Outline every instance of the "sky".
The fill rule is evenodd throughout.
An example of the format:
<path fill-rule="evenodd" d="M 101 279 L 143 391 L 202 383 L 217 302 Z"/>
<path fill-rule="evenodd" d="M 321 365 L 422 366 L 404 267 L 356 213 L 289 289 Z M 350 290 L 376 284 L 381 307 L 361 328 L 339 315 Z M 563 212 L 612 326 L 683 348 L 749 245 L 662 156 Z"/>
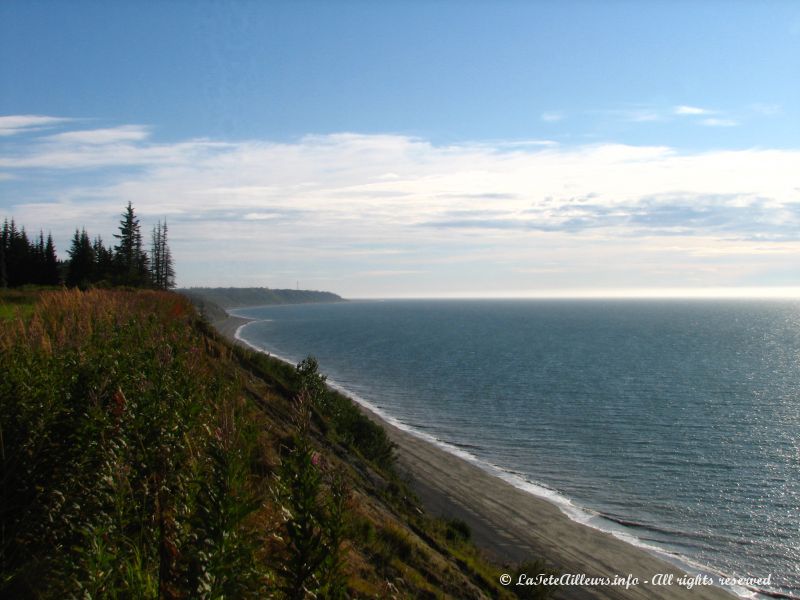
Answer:
<path fill-rule="evenodd" d="M 329 290 L 347 297 L 451 297 L 800 295 L 800 2 L 568 1 L 206 2 L 4 1 L 0 3 L 0 218 L 12 218 L 32 232 L 51 231 L 62 259 L 76 226 L 111 243 L 124 206 L 131 201 L 145 231 L 166 218 L 179 286 L 266 286 Z"/>

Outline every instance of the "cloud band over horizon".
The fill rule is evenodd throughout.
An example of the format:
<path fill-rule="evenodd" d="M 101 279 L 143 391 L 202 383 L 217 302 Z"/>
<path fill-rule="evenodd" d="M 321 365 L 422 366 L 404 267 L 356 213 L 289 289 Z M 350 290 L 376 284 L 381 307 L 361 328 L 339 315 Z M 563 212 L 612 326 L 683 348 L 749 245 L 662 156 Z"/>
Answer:
<path fill-rule="evenodd" d="M 792 286 L 798 283 L 796 260 L 800 247 L 800 187 L 796 175 L 800 150 L 759 148 L 688 153 L 670 147 L 601 143 L 566 147 L 542 140 L 438 145 L 412 136 L 347 133 L 305 136 L 292 141 L 187 139 L 169 142 L 156 141 L 152 128 L 142 125 L 87 128 L 84 123 L 54 116 L 0 116 L 2 214 L 32 229 L 53 230 L 62 257 L 73 228 L 82 226 L 109 241 L 123 206 L 131 200 L 145 225 L 168 218 L 180 285 L 256 285 L 325 288 L 348 296 L 469 295 L 492 289 L 499 295 L 534 295 L 551 290 L 594 290 Z M 681 114 L 707 116 L 707 111 L 686 105 L 675 110 Z"/>

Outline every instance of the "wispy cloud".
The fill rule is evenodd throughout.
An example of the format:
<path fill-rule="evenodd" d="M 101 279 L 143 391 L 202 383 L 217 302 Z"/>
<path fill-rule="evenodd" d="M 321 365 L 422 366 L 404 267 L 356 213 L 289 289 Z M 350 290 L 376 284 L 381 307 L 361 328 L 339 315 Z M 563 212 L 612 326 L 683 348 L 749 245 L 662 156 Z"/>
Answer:
<path fill-rule="evenodd" d="M 559 146 L 558 142 L 551 140 L 527 140 L 505 141 L 499 140 L 494 145 L 498 148 L 513 148 L 536 147 L 550 147 Z"/>
<path fill-rule="evenodd" d="M 662 120 L 664 117 L 659 111 L 651 109 L 631 109 L 627 110 L 623 110 L 618 113 L 623 119 L 634 122 L 653 122 Z"/>
<path fill-rule="evenodd" d="M 702 125 L 710 127 L 734 127 L 738 125 L 738 122 L 732 119 L 720 118 L 708 118 L 702 120 L 701 123 Z"/>
<path fill-rule="evenodd" d="M 42 129 L 69 122 L 71 119 L 66 118 L 38 115 L 9 115 L 7 116 L 0 116 L 0 136 L 9 136 Z"/>
<path fill-rule="evenodd" d="M 677 115 L 703 115 L 712 114 L 714 111 L 694 106 L 686 105 L 680 105 L 673 108 L 673 113 Z"/>
<path fill-rule="evenodd" d="M 658 106 L 640 105 L 635 105 L 630 107 L 594 110 L 586 113 L 592 115 L 598 115 L 607 119 L 609 118 L 618 121 L 633 123 L 651 123 L 665 121 L 669 120 L 673 116 L 673 112 Z"/>
<path fill-rule="evenodd" d="M 782 113 L 782 108 L 779 104 L 769 103 L 756 103 L 750 107 L 752 111 L 762 116 L 766 116 L 770 117 L 778 115 Z"/>
<path fill-rule="evenodd" d="M 370 270 L 357 273 L 358 276 L 375 277 L 395 277 L 407 275 L 416 275 L 424 273 L 426 272 L 424 270 L 408 269 L 397 269 L 393 270 Z"/>
<path fill-rule="evenodd" d="M 547 122 L 557 122 L 562 120 L 566 118 L 566 116 L 563 112 L 557 111 L 549 111 L 541 114 L 541 120 Z"/>
<path fill-rule="evenodd" d="M 169 145 L 157 144 L 146 145 L 140 144 L 129 134 L 127 140 L 120 137 L 113 141 L 112 135 L 103 133 L 93 139 L 90 135 L 84 136 L 84 132 L 76 132 L 75 138 L 61 138 L 54 141 L 49 136 L 20 150 L 13 155 L 0 156 L 0 168 L 13 169 L 41 168 L 46 169 L 98 169 L 116 166 L 138 166 L 160 164 L 173 164 L 189 162 L 212 149 L 227 145 L 201 140 L 193 140 Z M 104 136 L 106 141 L 100 141 Z"/>
<path fill-rule="evenodd" d="M 118 127 L 98 129 L 70 131 L 52 135 L 44 139 L 47 141 L 61 143 L 89 144 L 94 145 L 142 141 L 148 138 L 150 134 L 149 128 L 135 125 L 127 125 Z"/>
<path fill-rule="evenodd" d="M 706 127 L 735 127 L 739 124 L 737 120 L 726 116 L 720 111 L 688 105 L 681 105 L 674 107 L 673 112 L 675 115 L 687 117 L 705 117 L 693 122 Z M 757 108 L 753 107 L 753 111 L 765 115 L 769 114 L 769 107 L 760 112 Z"/>

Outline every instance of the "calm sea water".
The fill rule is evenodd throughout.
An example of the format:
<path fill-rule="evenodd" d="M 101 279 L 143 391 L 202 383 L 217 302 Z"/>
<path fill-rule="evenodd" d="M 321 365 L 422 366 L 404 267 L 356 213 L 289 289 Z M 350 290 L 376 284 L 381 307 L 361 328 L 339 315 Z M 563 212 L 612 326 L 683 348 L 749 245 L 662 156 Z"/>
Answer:
<path fill-rule="evenodd" d="M 238 310 L 237 314 L 265 320 L 245 326 L 240 335 L 253 344 L 296 362 L 313 353 L 330 379 L 408 426 L 464 451 L 515 479 L 539 484 L 575 518 L 605 528 L 692 564 L 729 575 L 773 578 L 769 591 L 800 599 L 800 303 L 723 301 L 362 301 L 337 304 L 282 306 Z"/>

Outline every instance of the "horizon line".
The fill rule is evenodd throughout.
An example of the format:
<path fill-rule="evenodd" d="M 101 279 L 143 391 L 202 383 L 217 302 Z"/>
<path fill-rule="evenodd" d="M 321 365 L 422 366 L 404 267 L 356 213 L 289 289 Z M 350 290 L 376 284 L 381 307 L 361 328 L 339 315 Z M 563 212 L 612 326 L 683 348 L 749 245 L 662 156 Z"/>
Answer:
<path fill-rule="evenodd" d="M 800 286 L 786 286 L 766 287 L 753 287 L 676 288 L 602 290 L 596 291 L 558 290 L 535 292 L 462 293 L 456 294 L 367 295 L 351 296 L 340 295 L 344 298 L 352 300 L 565 300 L 623 300 L 628 299 L 679 300 L 683 299 L 700 300 L 738 299 L 747 300 L 800 300 Z"/>

